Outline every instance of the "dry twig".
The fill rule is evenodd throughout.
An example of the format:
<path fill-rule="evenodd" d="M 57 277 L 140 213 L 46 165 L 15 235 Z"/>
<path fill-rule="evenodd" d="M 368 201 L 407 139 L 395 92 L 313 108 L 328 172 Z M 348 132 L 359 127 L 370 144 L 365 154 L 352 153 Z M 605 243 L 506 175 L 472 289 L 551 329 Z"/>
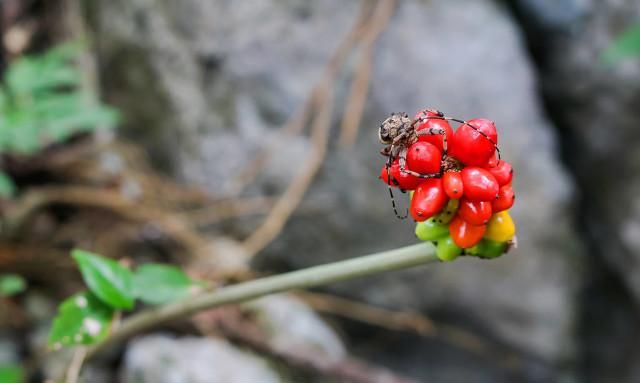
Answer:
<path fill-rule="evenodd" d="M 370 79 L 373 65 L 374 51 L 375 44 L 380 35 L 385 29 L 393 13 L 395 6 L 395 0 L 380 0 L 377 6 L 371 21 L 369 27 L 362 40 L 362 50 L 360 60 L 356 68 L 355 75 L 350 91 L 350 93 L 341 126 L 341 130 L 340 145 L 344 147 L 352 146 L 356 139 L 359 125 L 360 125 L 370 83 Z"/>
<path fill-rule="evenodd" d="M 425 337 L 437 338 L 463 350 L 485 357 L 493 357 L 497 363 L 507 369 L 515 370 L 521 367 L 522 360 L 514 354 L 493 344 L 469 331 L 450 324 L 442 323 L 436 323 L 420 313 L 396 311 L 380 308 L 364 303 L 332 295 L 306 291 L 297 291 L 296 295 L 317 311 L 347 318 L 394 331 L 410 331 Z"/>
<path fill-rule="evenodd" d="M 262 224 L 243 244 L 250 255 L 254 255 L 263 249 L 279 234 L 293 212 L 297 208 L 324 161 L 326 154 L 333 107 L 333 92 L 338 74 L 352 47 L 366 35 L 367 27 L 368 13 L 366 6 L 351 31 L 341 45 L 328 65 L 324 78 L 316 88 L 318 93 L 316 99 L 318 104 L 312 125 L 312 135 L 313 149 L 304 164 L 301 172 L 295 177 Z M 377 9 L 387 9 L 381 6 L 388 0 L 381 0 Z M 375 13 L 380 13 L 384 14 L 383 10 Z"/>
<path fill-rule="evenodd" d="M 124 218 L 138 223 L 152 224 L 167 235 L 186 247 L 189 252 L 197 256 L 207 248 L 207 241 L 196 232 L 185 222 L 175 215 L 149 207 L 141 206 L 138 202 L 124 198 L 119 192 L 80 186 L 54 186 L 29 190 L 6 215 L 5 219 L 6 235 L 10 236 L 18 231 L 36 211 L 54 203 L 105 209 L 119 215 Z"/>
<path fill-rule="evenodd" d="M 270 211 L 274 204 L 274 199 L 270 197 L 261 197 L 256 197 L 240 199 L 220 200 L 214 201 L 204 208 L 185 212 L 181 214 L 181 217 L 195 226 L 200 227 L 210 225 L 226 219 L 235 218 L 241 216 L 260 214 Z"/>
<path fill-rule="evenodd" d="M 288 120 L 283 129 L 284 134 L 291 136 L 302 132 L 314 110 L 327 100 L 322 100 L 322 95 L 325 83 L 333 83 L 339 71 L 343 66 L 349 54 L 358 43 L 366 30 L 367 24 L 372 8 L 371 6 L 372 2 L 368 0 L 363 0 L 360 12 L 355 24 L 336 50 L 333 56 L 328 63 L 324 78 L 312 89 L 308 98 L 303 105 L 301 109 Z M 253 181 L 268 162 L 274 153 L 276 148 L 275 145 L 271 145 L 256 156 L 249 166 L 246 167 L 227 189 L 226 194 L 233 195 L 241 193 L 247 185 Z"/>
<path fill-rule="evenodd" d="M 87 351 L 85 347 L 78 347 L 75 351 L 71 362 L 67 370 L 65 379 L 65 383 L 77 383 L 85 358 L 87 354 Z"/>
<path fill-rule="evenodd" d="M 418 313 L 410 312 L 395 311 L 381 308 L 364 303 L 332 295 L 313 292 L 301 291 L 295 294 L 315 310 L 348 318 L 380 327 L 395 331 L 410 331 L 425 336 L 435 336 L 437 332 L 435 324 L 427 317 Z"/>

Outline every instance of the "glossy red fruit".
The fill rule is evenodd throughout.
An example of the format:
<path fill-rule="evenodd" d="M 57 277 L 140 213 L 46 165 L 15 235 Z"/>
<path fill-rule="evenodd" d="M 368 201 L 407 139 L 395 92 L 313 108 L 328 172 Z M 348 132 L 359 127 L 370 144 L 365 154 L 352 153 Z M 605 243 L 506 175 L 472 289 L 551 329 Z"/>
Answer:
<path fill-rule="evenodd" d="M 388 184 L 393 187 L 397 187 L 404 190 L 414 190 L 424 179 L 400 172 L 399 160 L 396 159 L 391 166 L 390 171 L 390 178 L 387 172 L 387 165 L 385 164 L 382 168 L 380 174 L 380 178 L 383 182 Z"/>
<path fill-rule="evenodd" d="M 496 198 L 492 203 L 492 208 L 494 213 L 507 210 L 511 208 L 515 201 L 515 194 L 511 184 L 508 184 L 501 187 L 498 194 Z"/>
<path fill-rule="evenodd" d="M 408 149 L 406 158 L 407 168 L 421 174 L 432 174 L 439 173 L 442 156 L 441 150 L 431 143 L 425 142 L 416 142 L 409 147 Z"/>
<path fill-rule="evenodd" d="M 451 145 L 454 133 L 448 121 L 439 118 L 436 113 L 428 111 L 420 111 L 415 118 L 417 119 L 421 117 L 431 117 L 424 122 L 417 125 L 416 131 L 427 130 L 432 129 L 432 131 L 439 131 L 440 129 L 444 130 L 447 141 L 447 146 Z M 427 142 L 432 144 L 442 151 L 444 138 L 442 135 L 436 134 L 434 135 L 426 134 L 418 137 L 418 142 Z"/>
<path fill-rule="evenodd" d="M 476 119 L 468 121 L 468 124 L 463 124 L 458 128 L 454 134 L 450 154 L 467 166 L 484 166 L 495 153 L 495 147 L 498 143 L 497 131 L 494 122 L 486 119 Z"/>
<path fill-rule="evenodd" d="M 458 211 L 458 215 L 465 221 L 473 225 L 483 225 L 488 223 L 492 215 L 492 203 L 487 201 L 470 201 L 466 199 L 461 199 Z"/>
<path fill-rule="evenodd" d="M 424 221 L 441 211 L 448 201 L 448 199 L 442 187 L 442 181 L 438 178 L 426 179 L 414 191 L 410 207 L 410 213 L 415 221 Z"/>
<path fill-rule="evenodd" d="M 498 195 L 499 187 L 498 183 L 494 176 L 486 169 L 477 167 L 466 167 L 461 171 L 461 175 L 464 186 L 464 197 L 471 201 L 493 201 L 496 197 Z"/>
<path fill-rule="evenodd" d="M 456 245 L 462 248 L 471 248 L 480 242 L 486 231 L 486 225 L 473 225 L 465 221 L 458 215 L 449 225 L 450 234 L 452 239 Z"/>
<path fill-rule="evenodd" d="M 501 186 L 506 185 L 510 183 L 512 179 L 513 175 L 513 169 L 511 165 L 507 162 L 503 160 L 498 160 L 496 167 L 487 169 L 492 173 L 496 179 L 500 187 Z"/>
<path fill-rule="evenodd" d="M 494 153 L 483 167 L 488 169 L 493 168 L 497 166 L 499 160 L 498 159 L 496 153 Z"/>
<path fill-rule="evenodd" d="M 460 172 L 449 171 L 444 174 L 442 179 L 443 183 L 443 187 L 445 192 L 449 198 L 454 199 L 460 199 L 463 195 L 463 184 L 462 177 Z"/>

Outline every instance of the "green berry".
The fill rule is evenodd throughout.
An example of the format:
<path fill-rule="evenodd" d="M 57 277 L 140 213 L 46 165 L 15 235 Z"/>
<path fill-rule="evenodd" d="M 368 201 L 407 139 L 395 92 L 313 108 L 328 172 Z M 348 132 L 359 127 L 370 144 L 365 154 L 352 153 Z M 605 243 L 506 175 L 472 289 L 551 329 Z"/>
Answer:
<path fill-rule="evenodd" d="M 415 233 L 418 238 L 423 241 L 434 241 L 448 235 L 449 231 L 448 226 L 437 223 L 435 217 L 429 219 L 422 222 L 417 223 L 415 230 Z"/>
<path fill-rule="evenodd" d="M 465 252 L 470 255 L 474 255 L 483 258 L 487 258 L 487 259 L 500 257 L 502 255 L 506 252 L 508 246 L 508 242 L 498 242 L 484 238 L 478 245 L 474 246 L 474 248 L 466 249 Z"/>
<path fill-rule="evenodd" d="M 436 250 L 436 254 L 438 258 L 442 261 L 453 261 L 462 253 L 462 249 L 455 244 L 450 236 L 440 239 L 437 244 Z"/>
<path fill-rule="evenodd" d="M 450 199 L 446 206 L 442 210 L 439 214 L 435 216 L 435 222 L 440 224 L 445 225 L 449 224 L 453 219 L 458 209 L 459 205 L 459 199 Z"/>
<path fill-rule="evenodd" d="M 480 243 L 470 248 L 465 249 L 464 251 L 466 255 L 473 256 L 480 256 L 481 252 L 481 246 L 482 240 Z"/>

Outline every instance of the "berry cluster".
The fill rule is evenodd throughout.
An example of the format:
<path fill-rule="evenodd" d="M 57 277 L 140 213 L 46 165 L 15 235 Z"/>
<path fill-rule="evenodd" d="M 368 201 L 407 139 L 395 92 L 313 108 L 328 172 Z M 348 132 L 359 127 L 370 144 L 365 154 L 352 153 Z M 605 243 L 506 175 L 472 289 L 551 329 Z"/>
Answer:
<path fill-rule="evenodd" d="M 436 244 L 438 257 L 444 261 L 453 260 L 462 254 L 494 259 L 506 252 L 514 242 L 515 226 L 508 212 L 514 203 L 515 195 L 512 186 L 513 170 L 510 164 L 500 158 L 497 146 L 498 138 L 495 123 L 487 119 L 476 119 L 464 121 L 446 117 L 438 111 L 426 110 L 418 113 L 414 120 L 405 119 L 408 123 L 402 123 L 384 143 L 389 145 L 382 153 L 390 158 L 381 171 L 380 178 L 391 187 L 411 191 L 410 214 L 417 223 L 416 234 L 421 241 L 432 241 Z M 457 121 L 462 123 L 454 132 L 448 121 Z M 382 123 L 381 130 L 389 131 Z"/>

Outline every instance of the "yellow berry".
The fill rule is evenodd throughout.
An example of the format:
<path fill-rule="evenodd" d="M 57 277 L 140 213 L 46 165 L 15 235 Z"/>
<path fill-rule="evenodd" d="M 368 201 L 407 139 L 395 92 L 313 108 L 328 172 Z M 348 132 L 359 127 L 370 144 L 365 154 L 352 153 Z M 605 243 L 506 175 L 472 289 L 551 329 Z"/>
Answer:
<path fill-rule="evenodd" d="M 510 240 L 514 237 L 516 230 L 515 225 L 512 219 L 508 213 L 508 211 L 503 211 L 493 215 L 488 224 L 486 232 L 484 238 L 494 241 L 499 242 L 506 242 Z"/>

